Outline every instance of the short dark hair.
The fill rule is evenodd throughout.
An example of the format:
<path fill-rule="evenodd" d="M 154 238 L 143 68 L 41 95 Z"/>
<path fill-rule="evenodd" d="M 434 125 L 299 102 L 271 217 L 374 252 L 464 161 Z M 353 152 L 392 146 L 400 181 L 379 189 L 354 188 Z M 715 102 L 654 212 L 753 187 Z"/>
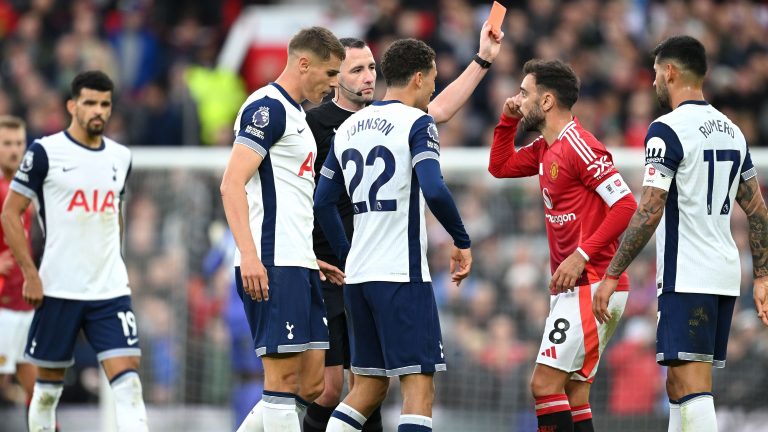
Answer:
<path fill-rule="evenodd" d="M 332 55 L 342 60 L 345 58 L 345 48 L 332 32 L 325 28 L 317 26 L 303 29 L 293 36 L 289 43 L 288 49 L 289 55 L 299 51 L 308 51 L 314 54 L 323 61 L 329 60 Z"/>
<path fill-rule="evenodd" d="M 71 85 L 71 95 L 72 99 L 77 99 L 84 88 L 90 89 L 102 92 L 112 92 L 114 89 L 114 85 L 112 81 L 104 72 L 96 70 L 82 72 L 73 78 Z"/>
<path fill-rule="evenodd" d="M 0 129 L 4 128 L 17 130 L 18 129 L 25 129 L 25 122 L 20 118 L 15 116 L 7 115 L 2 115 L 0 118 Z"/>
<path fill-rule="evenodd" d="M 361 49 L 367 46 L 366 42 L 360 39 L 351 37 L 340 38 L 339 40 L 342 45 L 343 46 L 348 49 L 350 48 Z"/>
<path fill-rule="evenodd" d="M 685 35 L 679 36 L 672 36 L 663 41 L 652 51 L 657 63 L 663 60 L 672 60 L 679 64 L 679 66 L 701 78 L 705 76 L 707 69 L 706 53 L 703 44 L 693 37 Z"/>
<path fill-rule="evenodd" d="M 559 104 L 569 109 L 575 104 L 578 98 L 580 83 L 574 71 L 570 65 L 559 60 L 548 60 L 532 59 L 525 63 L 523 69 L 524 73 L 533 75 L 536 80 L 536 86 L 541 87 L 552 92 L 557 100 Z"/>
<path fill-rule="evenodd" d="M 422 41 L 410 38 L 397 40 L 390 45 L 382 56 L 381 69 L 386 81 L 387 86 L 400 87 L 405 86 L 414 74 L 418 72 L 425 72 L 429 70 L 433 67 L 435 56 L 434 50 Z"/>

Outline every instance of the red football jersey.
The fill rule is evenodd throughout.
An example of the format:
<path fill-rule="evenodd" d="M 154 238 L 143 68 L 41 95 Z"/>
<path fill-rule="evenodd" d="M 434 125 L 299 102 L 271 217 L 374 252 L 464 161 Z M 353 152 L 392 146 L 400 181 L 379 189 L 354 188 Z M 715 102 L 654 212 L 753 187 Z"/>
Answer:
<path fill-rule="evenodd" d="M 613 164 L 612 156 L 596 138 L 582 127 L 576 119 L 570 121 L 550 147 L 541 136 L 532 143 L 517 150 L 514 147 L 514 137 L 519 120 L 502 116 L 500 123 L 496 127 L 491 155 L 491 172 L 497 177 L 524 177 L 538 175 L 544 208 L 545 220 L 550 252 L 551 273 L 553 273 L 564 260 L 581 246 L 596 232 L 606 217 L 611 205 L 631 192 Z M 577 285 L 584 285 L 598 282 L 605 272 L 618 247 L 618 235 L 624 230 L 623 226 L 602 247 L 587 251 L 589 260 Z M 621 274 L 618 290 L 629 290 L 629 281 L 626 274 Z"/>
<path fill-rule="evenodd" d="M 22 272 L 20 268 L 14 260 L 14 264 L 6 275 L 0 275 L 0 307 L 20 311 L 32 310 L 34 308 L 24 301 L 22 295 L 22 291 L 24 280 Z M 4 202 L 8 194 L 10 183 L 11 181 L 0 174 L 0 206 Z M 28 208 L 25 212 L 23 218 L 23 224 L 28 243 L 30 239 L 31 219 L 31 209 Z M 10 254 L 9 248 L 6 244 L 2 226 L 0 226 L 0 254 Z"/>

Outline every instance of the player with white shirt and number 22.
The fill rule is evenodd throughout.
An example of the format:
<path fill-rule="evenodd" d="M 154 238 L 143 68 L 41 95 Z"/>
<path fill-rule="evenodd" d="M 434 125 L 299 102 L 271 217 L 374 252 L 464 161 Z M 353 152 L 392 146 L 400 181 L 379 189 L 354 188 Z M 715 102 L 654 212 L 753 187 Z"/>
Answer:
<path fill-rule="evenodd" d="M 62 391 L 65 369 L 74 364 L 73 350 L 78 333 L 82 330 L 104 368 L 114 394 L 118 431 L 139 432 L 148 430 L 146 414 L 138 372 L 140 353 L 137 326 L 132 308 L 126 267 L 121 254 L 122 218 L 121 203 L 131 165 L 131 153 L 127 148 L 102 135 L 111 114 L 113 85 L 109 77 L 97 70 L 78 74 L 72 82 L 67 108 L 73 119 L 67 130 L 36 140 L 27 151 L 15 176 L 2 211 L 2 223 L 7 242 L 24 274 L 23 298 L 29 303 L 37 307 L 29 334 L 25 357 L 40 368 L 27 418 L 31 432 L 52 431 L 55 424 L 55 410 Z M 39 272 L 34 265 L 22 224 L 22 215 L 31 202 L 35 204 L 45 236 L 45 249 Z"/>
<path fill-rule="evenodd" d="M 740 256 L 730 228 L 734 200 L 742 207 L 748 218 L 754 280 L 753 296 L 759 318 L 768 326 L 768 215 L 745 138 L 741 131 L 729 118 L 705 101 L 702 89 L 707 68 L 705 48 L 699 41 L 689 36 L 676 36 L 665 40 L 654 49 L 655 88 L 660 105 L 671 112 L 658 118 L 650 125 L 645 139 L 646 155 L 642 195 L 638 208 L 595 296 L 594 315 L 601 323 L 611 319 L 608 304 L 615 289 L 614 277 L 624 271 L 656 231 L 658 314 L 656 362 L 668 367 L 667 376 L 670 416 L 668 431 L 673 432 L 716 432 L 717 426 L 712 389 L 712 367 L 724 367 L 731 321 L 741 284 Z"/>
<path fill-rule="evenodd" d="M 382 71 L 388 87 L 383 99 L 353 114 L 338 128 L 315 195 L 315 214 L 332 248 L 345 267 L 347 285 L 343 295 L 350 325 L 351 369 L 355 376 L 353 389 L 333 413 L 326 430 L 330 432 L 360 431 L 368 418 L 385 398 L 391 376 L 399 376 L 404 402 L 398 432 L 432 431 L 433 372 L 446 370 L 439 321 L 426 255 L 427 243 L 424 212 L 426 203 L 454 240 L 451 262 L 452 278 L 457 284 L 468 276 L 471 266 L 470 241 L 451 195 L 442 179 L 439 161 L 439 141 L 434 119 L 425 113 L 435 86 L 436 69 L 434 51 L 422 41 L 406 39 L 394 42 L 382 56 Z M 354 212 L 354 234 L 350 246 L 336 205 L 346 186 Z"/>

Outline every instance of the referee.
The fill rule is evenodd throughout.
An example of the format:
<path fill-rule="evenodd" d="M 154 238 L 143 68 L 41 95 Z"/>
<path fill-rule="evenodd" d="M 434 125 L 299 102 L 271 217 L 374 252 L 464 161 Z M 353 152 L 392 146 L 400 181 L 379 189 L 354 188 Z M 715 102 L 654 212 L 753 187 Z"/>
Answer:
<path fill-rule="evenodd" d="M 335 97 L 317 107 L 306 112 L 306 119 L 317 144 L 317 156 L 315 162 L 315 182 L 319 181 L 319 173 L 328 155 L 337 128 L 349 117 L 373 101 L 377 74 L 375 61 L 371 51 L 364 41 L 354 38 L 341 38 L 340 41 L 346 50 L 346 57 L 341 66 Z M 348 330 L 344 307 L 343 287 L 324 281 L 322 285 L 327 315 L 330 346 L 325 356 L 324 391 L 307 409 L 303 427 L 305 432 L 321 432 L 325 430 L 332 413 L 340 401 L 344 377 L 343 369 L 350 369 L 350 354 Z M 478 53 L 460 76 L 445 88 L 428 106 L 428 113 L 432 115 L 436 123 L 446 122 L 463 106 L 484 76 L 499 52 L 503 33 L 498 35 L 493 33 L 489 24 L 485 23 L 481 31 Z M 343 263 L 339 261 L 316 221 L 313 233 L 314 249 L 317 259 L 343 269 Z M 348 195 L 342 195 L 338 205 L 348 240 L 352 239 L 354 211 Z M 380 409 L 376 409 L 367 420 L 363 432 L 383 432 Z M 350 374 L 350 389 L 354 384 L 354 375 Z"/>

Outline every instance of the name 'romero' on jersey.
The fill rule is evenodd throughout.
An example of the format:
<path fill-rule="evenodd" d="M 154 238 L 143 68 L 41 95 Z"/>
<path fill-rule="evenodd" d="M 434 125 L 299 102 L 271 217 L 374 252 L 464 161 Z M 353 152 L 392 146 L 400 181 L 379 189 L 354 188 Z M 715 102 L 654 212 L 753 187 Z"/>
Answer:
<path fill-rule="evenodd" d="M 681 104 L 673 111 L 659 118 L 650 125 L 646 138 L 646 162 L 643 185 L 668 190 L 668 195 L 663 217 L 656 231 L 657 265 L 657 286 L 659 293 L 668 291 L 739 296 L 741 276 L 739 253 L 730 230 L 730 218 L 739 183 L 756 175 L 744 136 L 738 127 L 719 111 L 704 101 L 689 101 Z"/>
<path fill-rule="evenodd" d="M 126 267 L 122 258 L 119 215 L 126 179 L 130 171 L 131 157 L 129 149 L 105 137 L 100 148 L 85 147 L 64 131 L 35 141 L 26 152 L 11 185 L 11 189 L 31 199 L 37 209 L 45 237 L 44 253 L 39 271 L 45 296 L 75 300 L 103 300 L 130 294 Z"/>
<path fill-rule="evenodd" d="M 318 268 L 313 250 L 312 235 L 313 228 L 314 163 L 317 151 L 315 141 L 307 124 L 303 108 L 278 84 L 271 83 L 251 93 L 241 108 L 234 125 L 236 137 L 234 142 L 249 147 L 264 158 L 257 172 L 246 184 L 249 212 L 250 226 L 259 257 L 264 265 L 304 267 L 314 269 Z M 235 266 L 239 266 L 241 257 L 238 249 L 235 256 Z"/>

